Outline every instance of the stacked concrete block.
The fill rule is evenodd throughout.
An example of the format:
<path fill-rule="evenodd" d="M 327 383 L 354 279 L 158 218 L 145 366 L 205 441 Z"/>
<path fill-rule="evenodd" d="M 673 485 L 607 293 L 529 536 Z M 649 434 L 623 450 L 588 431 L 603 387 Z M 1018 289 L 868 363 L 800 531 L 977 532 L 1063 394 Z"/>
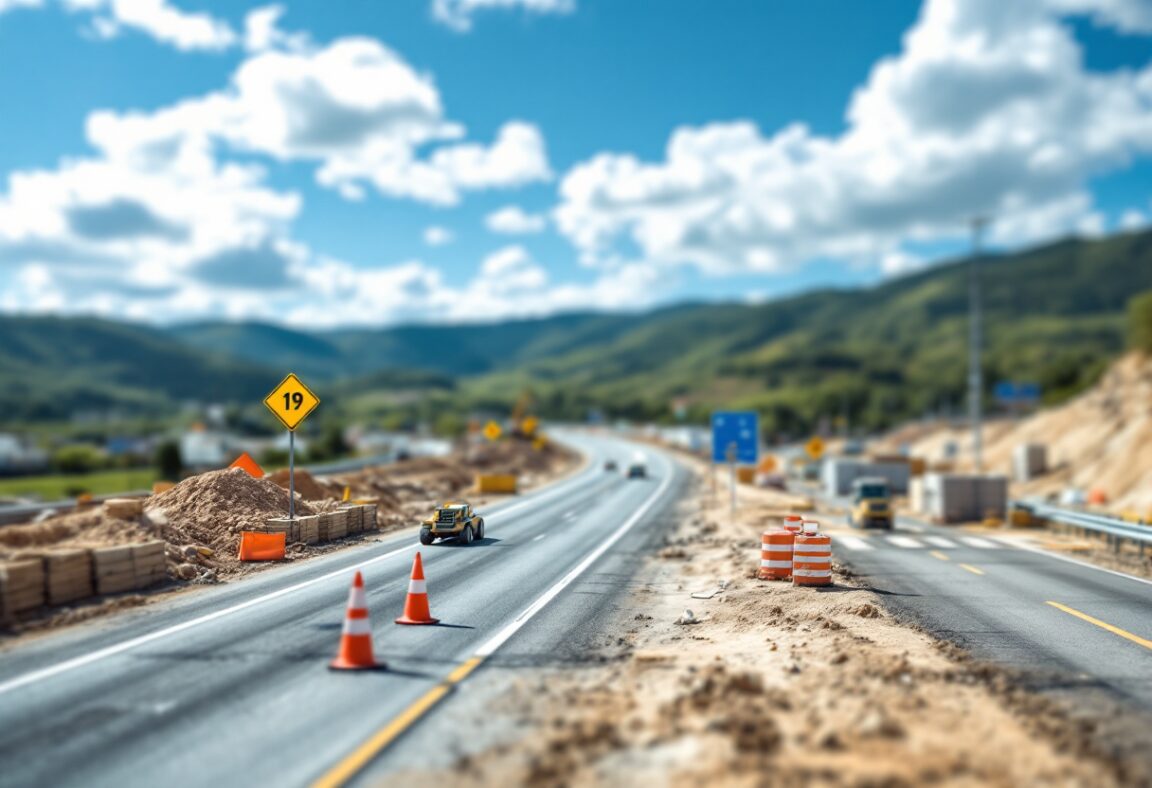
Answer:
<path fill-rule="evenodd" d="M 136 589 L 142 589 L 167 580 L 167 566 L 164 541 L 157 540 L 149 542 L 132 545 L 131 550 Z"/>
<path fill-rule="evenodd" d="M 47 602 L 52 605 L 66 604 L 94 595 L 91 551 L 84 549 L 52 551 L 43 555 L 46 577 Z"/>
<path fill-rule="evenodd" d="M 925 476 L 923 496 L 923 511 L 938 522 L 947 523 L 980 521 L 989 516 L 1004 518 L 1007 506 L 1007 479 L 1002 476 L 983 476 L 934 473 Z"/>
<path fill-rule="evenodd" d="M 347 519 L 347 534 L 356 534 L 363 531 L 363 511 L 359 505 L 349 505 L 341 507 L 346 513 Z"/>
<path fill-rule="evenodd" d="M 1015 447 L 1013 454 L 1013 476 L 1017 481 L 1026 482 L 1041 476 L 1047 472 L 1047 447 L 1042 444 L 1023 444 Z"/>
<path fill-rule="evenodd" d="M 299 531 L 299 541 L 307 545 L 315 544 L 319 541 L 320 525 L 320 515 L 309 516 L 298 518 L 297 523 Z"/>
<path fill-rule="evenodd" d="M 136 575 L 131 546 L 117 546 L 119 547 L 96 548 L 92 549 L 92 570 L 96 594 L 118 593 L 136 589 Z"/>
<path fill-rule="evenodd" d="M 265 525 L 257 530 L 263 533 L 283 533 L 285 536 L 285 542 L 290 544 L 299 541 L 299 528 L 297 521 L 287 518 L 274 518 L 266 521 Z"/>
<path fill-rule="evenodd" d="M 43 561 L 39 559 L 0 562 L 0 620 L 8 620 L 15 614 L 41 607 L 45 601 L 45 578 Z"/>
<path fill-rule="evenodd" d="M 377 504 L 371 503 L 362 505 L 363 530 L 368 531 L 375 531 L 379 529 L 377 513 Z"/>
<path fill-rule="evenodd" d="M 911 468 L 906 459 L 896 462 L 870 462 L 852 459 L 835 458 L 825 461 L 823 469 L 823 479 L 826 492 L 832 496 L 843 496 L 851 493 L 853 483 L 856 479 L 866 477 L 878 477 L 886 479 L 892 493 L 902 494 L 908 491 L 911 475 Z"/>
<path fill-rule="evenodd" d="M 348 515 L 346 509 L 339 509 L 320 515 L 319 528 L 320 541 L 330 541 L 343 538 L 348 534 Z"/>

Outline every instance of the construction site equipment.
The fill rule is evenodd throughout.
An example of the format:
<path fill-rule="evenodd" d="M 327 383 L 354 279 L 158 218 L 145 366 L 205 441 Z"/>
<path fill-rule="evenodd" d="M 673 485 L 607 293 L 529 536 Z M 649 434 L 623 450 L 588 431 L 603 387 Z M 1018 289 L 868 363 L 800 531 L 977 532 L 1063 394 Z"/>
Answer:
<path fill-rule="evenodd" d="M 346 615 L 344 621 L 338 654 L 328 667 L 335 670 L 370 670 L 385 667 L 384 663 L 378 663 L 374 657 L 370 622 L 362 573 L 358 570 L 354 577 L 348 600 Z"/>
<path fill-rule="evenodd" d="M 435 510 L 431 516 L 423 521 L 419 537 L 421 544 L 430 545 L 437 539 L 456 538 L 459 543 L 469 545 L 475 540 L 484 539 L 485 525 L 484 519 L 477 514 L 467 502 L 456 502 L 448 501 Z"/>
<path fill-rule="evenodd" d="M 242 531 L 239 552 L 239 560 L 243 562 L 283 560 L 286 554 L 286 536 L 283 532 L 277 533 L 264 533 L 253 531 Z"/>
<path fill-rule="evenodd" d="M 415 556 L 403 615 L 395 620 L 397 624 L 412 625 L 429 625 L 439 623 L 439 619 L 431 617 L 425 580 L 420 552 L 416 552 Z"/>
<path fill-rule="evenodd" d="M 862 477 L 853 482 L 852 501 L 848 516 L 849 524 L 856 528 L 879 527 L 891 529 L 894 525 L 894 513 L 889 488 L 885 479 L 880 477 Z"/>
<path fill-rule="evenodd" d="M 515 494 L 518 489 L 518 481 L 517 476 L 510 474 L 477 474 L 475 478 L 475 488 L 478 493 Z"/>
<path fill-rule="evenodd" d="M 911 469 L 909 463 L 905 460 L 894 462 L 872 462 L 856 459 L 834 458 L 825 461 L 823 468 L 823 483 L 827 494 L 831 496 L 843 496 L 849 494 L 856 479 L 864 477 L 881 477 L 887 482 L 892 492 L 902 494 L 908 491 Z"/>
<path fill-rule="evenodd" d="M 832 585 L 831 572 L 831 536 L 818 534 L 818 523 L 811 521 L 804 521 L 802 532 L 795 537 L 793 556 L 793 584 L 804 586 L 828 586 Z"/>
<path fill-rule="evenodd" d="M 936 522 L 944 523 L 967 522 L 980 522 L 989 517 L 1005 518 L 1007 508 L 1008 482 L 1005 476 L 928 473 L 924 478 L 921 504 L 923 512 Z"/>
<path fill-rule="evenodd" d="M 795 537 L 795 532 L 781 528 L 767 530 L 762 534 L 761 543 L 759 578 L 765 580 L 787 580 L 791 578 L 793 566 L 793 548 Z"/>

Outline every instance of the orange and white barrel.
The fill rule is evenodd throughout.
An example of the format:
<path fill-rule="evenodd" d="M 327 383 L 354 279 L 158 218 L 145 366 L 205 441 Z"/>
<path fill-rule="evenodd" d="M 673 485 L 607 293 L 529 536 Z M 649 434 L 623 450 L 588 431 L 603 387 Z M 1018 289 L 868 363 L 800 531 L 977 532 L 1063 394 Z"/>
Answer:
<path fill-rule="evenodd" d="M 800 533 L 802 527 L 803 517 L 796 515 L 788 515 L 784 517 L 783 524 L 784 529 L 794 534 Z"/>
<path fill-rule="evenodd" d="M 793 555 L 793 566 L 792 577 L 795 585 L 814 586 L 828 586 L 832 584 L 831 571 L 831 536 L 818 534 L 818 523 L 806 521 L 800 534 L 795 536 Z"/>
<path fill-rule="evenodd" d="M 766 530 L 762 535 L 759 578 L 767 580 L 786 580 L 791 577 L 793 568 L 793 547 L 795 534 L 790 531 L 779 529 Z"/>

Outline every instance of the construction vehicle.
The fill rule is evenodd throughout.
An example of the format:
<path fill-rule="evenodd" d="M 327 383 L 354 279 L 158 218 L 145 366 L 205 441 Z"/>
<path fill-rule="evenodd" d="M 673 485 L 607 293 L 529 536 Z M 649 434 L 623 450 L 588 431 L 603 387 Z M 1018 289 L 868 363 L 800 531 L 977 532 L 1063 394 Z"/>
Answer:
<path fill-rule="evenodd" d="M 886 479 L 879 477 L 861 477 L 852 483 L 852 501 L 848 516 L 849 524 L 856 528 L 879 527 L 890 529 L 894 527 L 894 514 L 889 486 Z"/>
<path fill-rule="evenodd" d="M 642 479 L 647 478 L 647 465 L 645 456 L 640 452 L 636 452 L 628 466 L 625 473 L 625 477 L 629 479 Z"/>
<path fill-rule="evenodd" d="M 430 545 L 437 539 L 455 538 L 459 544 L 469 545 L 475 540 L 484 539 L 485 527 L 484 519 L 475 513 L 470 504 L 463 502 L 453 502 L 449 501 L 437 508 L 429 518 L 423 521 L 419 536 L 421 544 Z"/>

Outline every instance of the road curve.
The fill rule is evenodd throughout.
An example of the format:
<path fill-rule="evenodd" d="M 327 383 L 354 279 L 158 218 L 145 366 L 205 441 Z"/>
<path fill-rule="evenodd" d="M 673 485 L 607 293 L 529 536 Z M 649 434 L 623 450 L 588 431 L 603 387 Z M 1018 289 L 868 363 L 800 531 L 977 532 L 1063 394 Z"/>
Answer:
<path fill-rule="evenodd" d="M 585 626 L 628 582 L 630 571 L 612 571 L 596 598 L 570 603 L 580 581 L 620 551 L 652 540 L 683 487 L 686 472 L 664 454 L 646 449 L 653 478 L 634 482 L 600 469 L 605 458 L 624 465 L 636 446 L 614 439 L 571 432 L 563 437 L 588 456 L 589 466 L 573 477 L 486 511 L 487 539 L 466 548 L 448 544 L 419 548 L 411 532 L 199 591 L 22 644 L 0 654 L 0 783 L 7 785 L 102 786 L 161 784 L 168 786 L 301 785 L 326 780 L 337 784 L 367 765 L 379 770 L 382 746 L 413 725 L 429 702 L 489 660 L 500 661 L 524 636 L 562 648 L 571 630 Z M 388 661 L 388 671 L 348 674 L 325 669 L 336 649 L 351 575 L 358 567 L 364 573 L 377 657 Z M 398 627 L 391 622 L 402 610 L 412 558 L 418 548 L 423 554 L 432 611 L 443 623 L 434 627 Z"/>

